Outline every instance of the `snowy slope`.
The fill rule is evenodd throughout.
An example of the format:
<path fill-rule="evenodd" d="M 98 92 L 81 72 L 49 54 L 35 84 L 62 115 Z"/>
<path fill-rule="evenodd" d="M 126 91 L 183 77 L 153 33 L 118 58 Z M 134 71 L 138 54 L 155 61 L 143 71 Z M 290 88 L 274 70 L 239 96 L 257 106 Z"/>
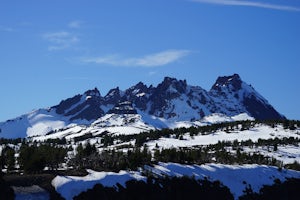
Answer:
<path fill-rule="evenodd" d="M 218 180 L 230 189 L 236 199 L 243 194 L 243 190 L 250 184 L 254 192 L 258 192 L 263 185 L 273 185 L 275 178 L 283 181 L 287 178 L 300 178 L 300 172 L 291 170 L 286 170 L 284 169 L 280 171 L 275 167 L 260 165 L 230 165 L 216 164 L 194 165 L 184 165 L 173 163 L 158 163 L 157 165 L 151 166 L 145 166 L 144 169 L 150 172 L 158 175 L 177 176 L 179 177 L 184 176 L 194 177 L 197 179 L 209 178 L 207 180 L 214 181 Z M 120 171 L 119 173 L 107 172 L 96 172 L 88 169 L 88 175 L 83 177 L 67 176 L 58 176 L 53 179 L 52 184 L 59 193 L 65 198 L 69 200 L 82 192 L 92 188 L 95 184 L 99 183 L 111 187 L 119 183 L 124 186 L 126 181 L 134 179 L 139 180 L 146 180 L 146 177 L 141 176 L 139 172 Z"/>
<path fill-rule="evenodd" d="M 147 115 L 147 114 L 141 111 L 137 111 L 141 116 L 141 117 L 146 124 L 149 124 L 156 128 L 160 129 L 165 128 L 169 128 L 171 129 L 184 127 L 186 128 L 194 126 L 204 126 L 212 124 L 220 123 L 224 122 L 243 121 L 249 120 L 251 121 L 255 119 L 246 113 L 243 113 L 233 116 L 230 117 L 220 113 L 213 113 L 202 118 L 202 119 L 194 121 L 183 121 L 185 120 L 180 121 L 169 119 L 162 118 L 151 115 Z"/>
<path fill-rule="evenodd" d="M 146 123 L 142 120 L 140 115 L 136 114 L 125 114 L 121 115 L 113 114 L 108 114 L 95 121 L 89 126 L 83 125 L 71 124 L 63 129 L 54 132 L 50 134 L 37 136 L 32 139 L 34 140 L 41 141 L 49 139 L 54 139 L 58 138 L 60 139 L 65 138 L 66 140 L 70 140 L 73 138 L 83 136 L 88 134 L 92 134 L 92 136 L 97 136 L 103 134 L 103 133 L 108 134 L 112 134 L 117 135 L 122 134 L 126 135 L 131 134 L 136 134 L 142 132 L 153 130 L 156 128 Z"/>
<path fill-rule="evenodd" d="M 38 135 L 44 135 L 51 131 L 65 127 L 69 123 L 67 118 L 65 118 L 59 115 L 52 109 L 40 109 L 33 111 L 30 113 L 17 118 L 0 123 L 0 137 L 7 138 L 17 138 L 22 137 L 20 138 L 30 137 Z"/>

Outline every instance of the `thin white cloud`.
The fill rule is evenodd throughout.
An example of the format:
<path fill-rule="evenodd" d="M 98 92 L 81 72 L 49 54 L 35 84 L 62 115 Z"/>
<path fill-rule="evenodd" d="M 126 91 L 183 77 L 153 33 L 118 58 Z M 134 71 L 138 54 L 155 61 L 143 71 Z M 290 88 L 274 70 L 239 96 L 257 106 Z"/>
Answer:
<path fill-rule="evenodd" d="M 110 55 L 97 57 L 83 58 L 81 60 L 82 62 L 89 63 L 93 63 L 105 65 L 119 66 L 132 67 L 154 67 L 163 66 L 174 62 L 186 56 L 191 52 L 187 50 L 167 50 L 165 51 L 159 52 L 154 54 L 146 55 L 141 57 L 125 58 L 120 57 L 122 56 L 116 55 Z"/>
<path fill-rule="evenodd" d="M 66 77 L 62 78 L 62 80 L 88 80 L 91 78 L 85 77 Z"/>
<path fill-rule="evenodd" d="M 223 5 L 236 6 L 240 6 L 255 7 L 269 9 L 287 11 L 294 11 L 299 12 L 300 10 L 300 8 L 298 7 L 291 6 L 287 5 L 283 5 L 273 4 L 255 1 L 237 0 L 191 0 L 191 1 L 200 3 L 213 4 Z"/>
<path fill-rule="evenodd" d="M 152 71 L 148 73 L 149 76 L 153 76 L 157 74 L 157 71 Z"/>
<path fill-rule="evenodd" d="M 73 20 L 75 21 L 71 21 L 68 25 L 69 28 L 81 28 L 81 27 L 83 23 L 83 21 L 77 20 Z"/>
<path fill-rule="evenodd" d="M 71 47 L 77 43 L 79 42 L 79 38 L 75 35 L 69 32 L 64 31 L 60 31 L 58 32 L 53 32 L 45 33 L 43 36 L 44 39 L 47 40 L 50 44 L 48 48 L 50 51 L 66 49 Z"/>

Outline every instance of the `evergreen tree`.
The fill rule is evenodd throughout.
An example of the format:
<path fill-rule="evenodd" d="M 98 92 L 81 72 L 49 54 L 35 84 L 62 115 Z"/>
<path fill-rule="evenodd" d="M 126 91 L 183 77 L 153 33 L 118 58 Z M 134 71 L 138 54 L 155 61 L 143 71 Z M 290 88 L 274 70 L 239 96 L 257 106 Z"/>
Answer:
<path fill-rule="evenodd" d="M 4 165 L 7 167 L 7 170 L 13 170 L 15 166 L 15 150 L 12 148 L 8 146 L 4 146 L 6 147 L 2 150 L 2 167 L 3 169 Z"/>

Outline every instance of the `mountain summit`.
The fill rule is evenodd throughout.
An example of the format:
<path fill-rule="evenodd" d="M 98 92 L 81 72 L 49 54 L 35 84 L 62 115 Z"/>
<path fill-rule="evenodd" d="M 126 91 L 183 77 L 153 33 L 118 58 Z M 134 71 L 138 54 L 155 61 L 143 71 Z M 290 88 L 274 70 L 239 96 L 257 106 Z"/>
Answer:
<path fill-rule="evenodd" d="M 258 93 L 254 88 L 243 81 L 238 74 L 233 74 L 235 75 L 218 77 L 215 83 L 208 92 L 201 87 L 188 85 L 186 80 L 178 80 L 175 78 L 165 77 L 163 81 L 155 87 L 146 85 L 140 82 L 124 91 L 120 90 L 119 87 L 112 89 L 103 97 L 97 88 L 95 88 L 70 98 L 63 100 L 58 104 L 47 109 L 41 109 L 6 122 L 0 123 L 0 137 L 4 137 L 8 134 L 12 135 L 21 133 L 30 136 L 44 134 L 64 127 L 70 124 L 81 124 L 90 125 L 96 120 L 110 114 L 122 116 L 129 115 L 139 115 L 142 120 L 155 128 L 168 127 L 168 124 L 184 121 L 191 122 L 199 120 L 208 115 L 215 113 L 219 113 L 230 117 L 245 113 L 250 116 L 260 120 L 271 119 L 285 119 L 285 117 L 278 112 L 269 104 L 267 100 Z"/>
<path fill-rule="evenodd" d="M 229 87 L 235 90 L 239 90 L 241 89 L 242 81 L 239 75 L 237 74 L 235 74 L 231 76 L 226 76 L 218 77 L 215 83 L 212 87 L 212 90 L 221 90 L 222 86 L 223 88 L 227 87 L 227 88 Z"/>

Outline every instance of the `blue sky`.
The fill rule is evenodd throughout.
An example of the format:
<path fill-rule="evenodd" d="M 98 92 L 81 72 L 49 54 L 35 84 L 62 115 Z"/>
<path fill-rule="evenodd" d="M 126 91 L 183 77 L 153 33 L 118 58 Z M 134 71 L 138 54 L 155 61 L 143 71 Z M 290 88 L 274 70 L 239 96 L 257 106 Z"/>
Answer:
<path fill-rule="evenodd" d="M 250 84 L 270 102 L 279 112 L 292 119 L 300 119 L 300 94 L 299 90 L 300 54 L 300 2 L 292 0 L 153 0 L 112 0 L 108 1 L 96 0 L 29 0 L 25 1 L 9 0 L 1 0 L 0 5 L 0 63 L 1 69 L 0 90 L 1 94 L 0 103 L 1 107 L 0 121 L 16 117 L 35 109 L 56 105 L 62 100 L 97 86 L 103 96 L 109 89 L 118 86 L 123 90 L 141 81 L 147 84 L 157 85 L 166 76 L 184 79 L 191 85 L 197 85 L 209 90 L 218 76 L 230 75 L 238 72 L 244 81 Z"/>

